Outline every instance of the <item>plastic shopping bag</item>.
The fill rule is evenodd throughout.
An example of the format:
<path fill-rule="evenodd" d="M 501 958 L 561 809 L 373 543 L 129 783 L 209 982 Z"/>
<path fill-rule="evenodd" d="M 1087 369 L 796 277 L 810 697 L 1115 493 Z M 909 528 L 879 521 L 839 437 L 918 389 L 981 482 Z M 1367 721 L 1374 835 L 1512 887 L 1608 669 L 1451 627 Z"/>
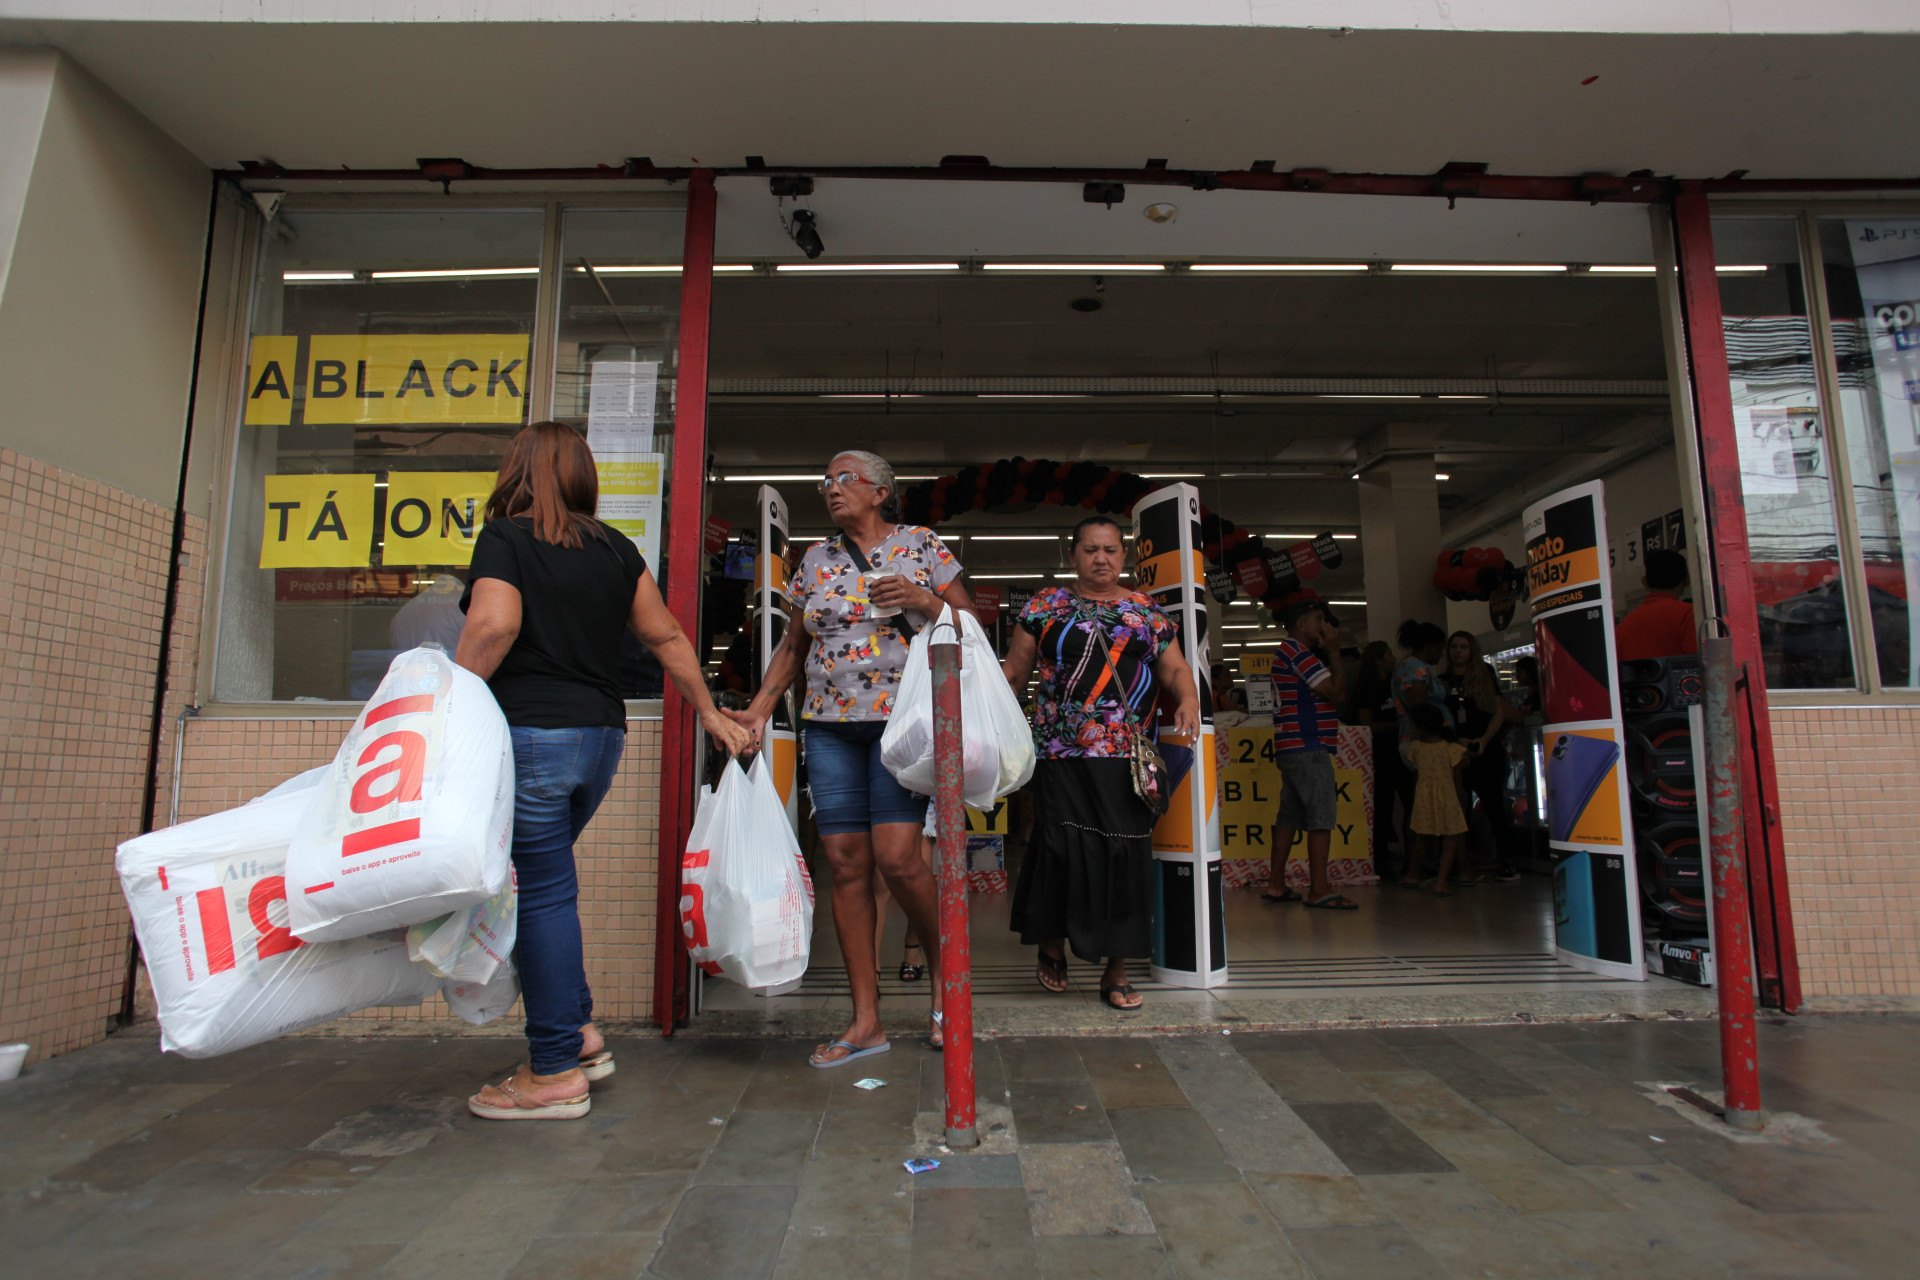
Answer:
<path fill-rule="evenodd" d="M 748 770 L 730 760 L 715 790 L 703 791 L 682 862 L 680 916 L 691 958 L 704 972 L 725 976 L 749 988 L 767 988 L 796 980 L 806 972 L 812 931 L 814 898 L 812 882 L 771 774 L 771 766 L 762 753 Z"/>
<path fill-rule="evenodd" d="M 247 805 L 144 835 L 119 846 L 116 864 L 158 1004 L 162 1048 L 196 1058 L 227 1053 L 373 1006 L 418 1004 L 440 983 L 431 973 L 409 961 L 403 931 L 330 943 L 305 943 L 288 930 L 285 864 L 288 846 L 309 808 L 319 778 L 303 775 Z"/>
<path fill-rule="evenodd" d="M 971 610 L 958 614 L 961 661 L 963 795 L 968 806 L 990 810 L 995 800 L 1027 784 L 1035 761 L 1030 730 L 1016 696 L 1007 684 L 992 646 Z M 952 633 L 954 611 L 945 607 L 939 620 L 916 633 L 882 743 L 882 762 L 902 786 L 924 796 L 935 791 L 933 700 L 930 648 L 934 632 Z"/>
<path fill-rule="evenodd" d="M 466 909 L 502 893 L 509 882 L 514 770 L 511 733 L 485 682 L 434 646 L 399 653 L 337 753 L 287 854 L 289 914 L 293 935 L 307 941 L 337 941 L 413 924 Z"/>
<path fill-rule="evenodd" d="M 444 981 L 441 985 L 442 995 L 452 1012 L 472 1025 L 484 1025 L 506 1014 L 519 998 L 521 989 L 514 966 L 508 960 L 498 966 L 490 980 L 483 982 Z"/>
<path fill-rule="evenodd" d="M 407 931 L 408 955 L 440 977 L 459 983 L 488 984 L 499 966 L 506 964 L 517 937 L 517 886 L 511 874 L 506 890 L 467 909 L 411 926 Z"/>

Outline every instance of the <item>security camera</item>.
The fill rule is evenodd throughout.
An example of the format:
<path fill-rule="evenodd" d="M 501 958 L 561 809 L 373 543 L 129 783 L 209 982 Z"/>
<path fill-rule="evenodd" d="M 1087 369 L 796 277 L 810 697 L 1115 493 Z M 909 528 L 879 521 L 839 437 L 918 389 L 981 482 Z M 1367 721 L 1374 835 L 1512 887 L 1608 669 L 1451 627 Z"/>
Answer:
<path fill-rule="evenodd" d="M 794 210 L 791 216 L 790 236 L 808 259 L 816 259 L 824 253 L 824 244 L 815 225 L 815 215 L 812 210 L 803 208 Z"/>

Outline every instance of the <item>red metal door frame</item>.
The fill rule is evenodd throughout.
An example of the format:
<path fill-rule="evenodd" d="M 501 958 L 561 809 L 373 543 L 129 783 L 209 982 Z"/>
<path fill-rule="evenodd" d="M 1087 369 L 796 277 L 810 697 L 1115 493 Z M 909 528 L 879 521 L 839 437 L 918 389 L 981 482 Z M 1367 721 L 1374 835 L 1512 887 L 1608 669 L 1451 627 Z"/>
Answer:
<path fill-rule="evenodd" d="M 713 170 L 703 169 L 691 173 L 683 252 L 679 344 L 675 375 L 673 451 L 669 505 L 665 598 L 669 609 L 698 651 L 707 457 L 707 393 L 716 200 Z M 654 1021 L 667 1036 L 686 1019 L 689 965 L 678 919 L 681 851 L 691 827 L 698 766 L 695 752 L 698 736 L 693 710 L 669 680 L 664 686 L 658 812 L 658 887 L 654 965 Z"/>
<path fill-rule="evenodd" d="M 1763 1003 L 1794 1011 L 1802 1002 L 1762 656 L 1737 451 L 1730 381 L 1707 192 L 1701 182 L 1680 182 L 1674 199 L 1674 230 L 1681 300 L 1698 437 L 1705 519 L 1714 564 L 1715 610 L 1733 644 L 1737 686 L 1736 729 L 1739 741 L 1748 871 L 1754 918 L 1754 942 Z"/>

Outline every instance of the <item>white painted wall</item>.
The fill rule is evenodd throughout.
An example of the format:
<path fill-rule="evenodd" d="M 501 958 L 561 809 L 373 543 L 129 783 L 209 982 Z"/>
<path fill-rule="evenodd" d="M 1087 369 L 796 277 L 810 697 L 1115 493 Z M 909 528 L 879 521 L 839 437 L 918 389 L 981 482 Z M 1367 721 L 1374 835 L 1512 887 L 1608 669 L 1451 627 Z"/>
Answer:
<path fill-rule="evenodd" d="M 0 237 L 7 233 L 7 209 L 19 192 L 17 216 L 0 304 L 0 444 L 171 507 L 174 503 L 190 381 L 211 179 L 207 168 L 69 59 L 49 54 L 40 59 L 0 63 Z M 11 96 L 31 107 L 34 76 L 47 87 L 23 193 L 19 193 L 20 123 L 6 111 Z"/>
<path fill-rule="evenodd" d="M 0 50 L 0 297 L 4 297 L 7 278 L 53 84 L 56 55 L 48 50 Z"/>

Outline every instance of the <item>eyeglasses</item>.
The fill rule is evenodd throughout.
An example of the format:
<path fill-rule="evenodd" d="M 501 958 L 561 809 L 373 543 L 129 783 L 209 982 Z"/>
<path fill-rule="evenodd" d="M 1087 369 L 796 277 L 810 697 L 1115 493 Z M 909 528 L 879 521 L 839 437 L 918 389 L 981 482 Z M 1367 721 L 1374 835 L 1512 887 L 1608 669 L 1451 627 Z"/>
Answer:
<path fill-rule="evenodd" d="M 846 487 L 856 484 L 863 484 L 872 487 L 879 487 L 872 481 L 851 471 L 844 471 L 835 475 L 827 476 L 815 484 L 817 491 L 823 495 L 835 487 Z"/>

